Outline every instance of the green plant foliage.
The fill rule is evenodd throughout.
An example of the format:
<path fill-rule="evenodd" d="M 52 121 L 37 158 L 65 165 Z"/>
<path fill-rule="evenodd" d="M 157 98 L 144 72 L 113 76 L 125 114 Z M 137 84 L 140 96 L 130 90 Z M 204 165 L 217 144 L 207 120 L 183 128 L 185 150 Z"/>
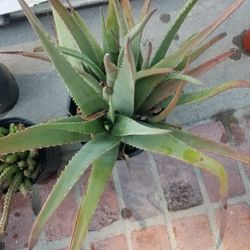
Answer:
<path fill-rule="evenodd" d="M 120 138 L 106 135 L 97 136 L 93 139 L 84 145 L 82 149 L 76 154 L 62 173 L 57 182 L 53 190 L 50 194 L 42 209 L 42 212 L 38 216 L 34 225 L 33 232 L 30 241 L 30 248 L 34 248 L 33 247 L 46 222 L 63 200 L 70 191 L 74 185 L 79 179 L 89 166 L 92 163 L 100 157 L 117 146 L 120 142 Z"/>
<path fill-rule="evenodd" d="M 114 109 L 114 111 L 116 111 L 120 112 L 120 113 L 131 117 L 133 115 L 134 111 L 134 103 L 135 81 L 135 65 L 134 58 L 132 52 L 131 45 L 131 41 L 127 40 L 124 53 L 124 57 L 123 62 L 119 71 L 117 75 L 117 78 L 114 84 L 113 91 L 112 95 L 111 96 Z"/>
<path fill-rule="evenodd" d="M 203 30 L 191 36 L 182 43 L 180 47 L 170 54 L 168 50 L 176 33 L 197 1 L 189 0 L 183 8 L 168 32 L 164 37 L 152 60 L 152 45 L 150 41 L 146 54 L 142 56 L 141 47 L 141 38 L 146 25 L 156 10 L 150 11 L 150 0 L 144 1 L 139 19 L 133 17 L 132 8 L 128 0 L 109 0 L 107 19 L 101 11 L 101 22 L 103 38 L 103 49 L 97 42 L 81 18 L 72 8 L 68 11 L 59 1 L 50 0 L 54 12 L 59 43 L 53 42 L 24 0 L 19 0 L 25 14 L 28 18 L 49 57 L 49 61 L 53 64 L 60 75 L 79 109 L 78 116 L 62 118 L 28 128 L 17 133 L 0 138 L 0 154 L 4 154 L 61 144 L 79 142 L 86 142 L 65 168 L 44 205 L 35 222 L 29 239 L 29 249 L 33 249 L 47 221 L 59 206 L 66 196 L 88 167 L 92 167 L 86 192 L 83 197 L 74 228 L 69 249 L 76 250 L 80 249 L 98 202 L 111 173 L 118 155 L 124 154 L 126 160 L 126 152 L 119 150 L 124 143 L 137 148 L 161 154 L 178 159 L 196 167 L 208 170 L 217 177 L 220 183 L 220 192 L 222 201 L 226 204 L 227 192 L 227 174 L 223 166 L 212 158 L 205 155 L 201 150 L 215 153 L 250 164 L 250 157 L 227 146 L 196 136 L 165 123 L 164 120 L 177 105 L 182 105 L 205 100 L 226 90 L 238 87 L 250 87 L 250 81 L 244 80 L 233 81 L 208 89 L 204 89 L 197 77 L 203 74 L 232 55 L 234 51 L 230 50 L 193 68 L 192 63 L 210 47 L 225 37 L 225 33 L 218 34 L 207 41 L 204 40 L 242 4 L 245 0 L 236 0 L 216 19 Z M 189 83 L 199 85 L 199 90 L 192 93 L 183 93 L 183 87 Z M 45 55 L 36 55 L 36 50 L 31 53 L 23 52 L 18 54 L 44 60 Z M 12 173 L 7 168 L 0 176 L 8 176 Z"/>
<path fill-rule="evenodd" d="M 94 214 L 100 198 L 105 188 L 107 181 L 108 181 L 117 158 L 119 148 L 118 145 L 106 152 L 105 155 L 101 156 L 93 162 L 93 166 L 88 182 L 87 189 L 77 216 L 75 228 L 72 237 L 70 245 L 70 249 L 81 249 L 82 243 L 82 239 L 86 236 L 91 219 Z"/>
<path fill-rule="evenodd" d="M 58 0 L 50 0 L 51 5 L 53 6 L 54 12 L 58 13 L 57 14 L 57 17 L 60 18 L 60 22 L 64 24 L 64 27 L 68 27 L 66 31 L 70 33 L 73 37 L 77 45 L 83 54 L 85 54 L 94 61 L 97 65 L 101 65 L 102 64 L 103 52 L 99 45 L 91 33 L 88 29 L 83 20 L 78 14 L 77 12 L 72 9 L 70 14 L 67 10 Z M 65 30 L 58 30 L 60 35 Z"/>
<path fill-rule="evenodd" d="M 20 191 L 23 195 L 27 195 L 31 188 L 31 184 L 37 177 L 40 172 L 40 167 L 38 161 L 38 154 L 39 154 L 37 149 L 28 150 L 28 151 L 12 153 L 0 156 L 0 190 L 1 196 L 4 192 L 4 201 L 1 218 L 0 219 L 0 237 L 3 237 L 8 223 L 8 219 L 10 211 L 10 205 L 12 198 L 13 192 Z M 13 135 L 24 130 L 23 124 L 16 124 L 11 123 L 9 127 L 10 128 L 0 127 L 0 138 Z"/>
<path fill-rule="evenodd" d="M 162 102 L 165 100 L 169 101 L 168 100 L 169 97 L 174 94 L 181 82 L 183 80 L 186 82 L 185 79 L 182 79 L 181 80 L 163 81 L 152 91 L 150 96 L 146 99 L 140 108 L 140 110 L 145 111 L 143 110 L 148 110 Z M 222 62 L 227 59 L 235 53 L 235 50 L 230 50 L 209 60 L 186 72 L 186 74 L 193 77 L 197 77 L 205 73 L 214 67 L 219 63 Z"/>
<path fill-rule="evenodd" d="M 128 136 L 123 138 L 123 142 L 138 148 L 148 151 L 158 153 L 172 157 L 183 161 L 194 166 L 208 170 L 219 178 L 221 186 L 220 191 L 224 201 L 226 200 L 227 186 L 227 175 L 225 170 L 223 166 L 212 158 L 208 157 L 170 134 L 165 135 L 134 135 Z"/>
<path fill-rule="evenodd" d="M 197 2 L 197 0 L 188 0 L 187 2 L 181 11 L 177 19 L 168 32 L 164 38 L 161 44 L 157 50 L 155 55 L 153 59 L 152 60 L 151 65 L 153 65 L 155 64 L 164 58 L 170 46 L 174 39 L 174 38 L 182 24 L 193 7 Z"/>

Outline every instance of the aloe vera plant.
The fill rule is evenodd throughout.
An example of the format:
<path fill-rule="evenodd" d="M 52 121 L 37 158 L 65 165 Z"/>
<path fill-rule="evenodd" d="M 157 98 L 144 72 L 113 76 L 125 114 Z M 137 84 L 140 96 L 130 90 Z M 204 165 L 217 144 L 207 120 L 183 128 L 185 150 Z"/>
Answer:
<path fill-rule="evenodd" d="M 30 192 L 31 186 L 33 182 L 37 177 L 40 171 L 38 160 L 38 149 L 32 149 L 23 152 L 11 153 L 4 155 L 0 156 L 0 181 L 1 193 L 4 192 L 5 194 L 2 213 L 0 221 L 0 237 L 3 237 L 7 227 L 9 214 L 10 210 L 10 206 L 13 194 L 17 191 L 19 191 L 25 196 Z M 12 135 L 24 129 L 23 123 L 17 124 L 11 123 L 9 127 L 10 128 L 0 127 L 0 138 L 4 137 L 8 135 Z"/>
<path fill-rule="evenodd" d="M 121 143 L 130 145 L 137 148 L 169 156 L 183 161 L 196 167 L 209 171 L 219 178 L 222 202 L 226 203 L 228 185 L 226 171 L 220 163 L 204 154 L 201 150 L 215 153 L 250 164 L 250 157 L 225 145 L 220 144 L 192 134 L 164 122 L 174 108 L 178 105 L 184 105 L 201 101 L 227 90 L 237 87 L 250 87 L 250 82 L 246 80 L 230 81 L 219 86 L 187 94 L 182 91 L 186 83 L 201 84 L 196 78 L 235 53 L 234 49 L 227 51 L 193 68 L 191 63 L 214 44 L 225 37 L 225 33 L 220 34 L 207 41 L 204 40 L 242 4 L 245 0 L 236 0 L 216 19 L 203 30 L 190 37 L 173 53 L 169 53 L 168 49 L 183 22 L 198 0 L 188 0 L 153 56 L 151 43 L 149 43 L 147 52 L 143 55 L 140 48 L 142 33 L 155 10 L 150 11 L 150 0 L 144 1 L 138 23 L 136 25 L 132 13 L 132 9 L 128 0 L 110 0 L 106 21 L 101 11 L 101 22 L 103 37 L 103 46 L 99 45 L 82 19 L 72 7 L 69 11 L 57 0 L 49 0 L 54 16 L 58 42 L 50 38 L 39 21 L 30 10 L 24 0 L 19 0 L 23 10 L 38 36 L 48 57 L 41 55 L 36 52 L 11 52 L 51 62 L 61 77 L 70 94 L 80 111 L 78 115 L 50 121 L 7 136 L 0 139 L 0 155 L 8 153 L 76 142 L 86 142 L 64 169 L 37 218 L 34 224 L 29 241 L 29 250 L 34 247 L 47 221 L 89 166 L 92 168 L 86 192 L 83 197 L 75 223 L 70 243 L 69 249 L 81 249 L 89 225 L 101 195 L 108 180 L 116 161 Z"/>

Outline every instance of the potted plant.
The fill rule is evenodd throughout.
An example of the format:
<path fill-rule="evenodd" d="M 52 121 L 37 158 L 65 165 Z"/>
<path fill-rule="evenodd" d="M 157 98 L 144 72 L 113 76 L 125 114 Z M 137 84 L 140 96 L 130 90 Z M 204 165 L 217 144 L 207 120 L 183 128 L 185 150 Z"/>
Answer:
<path fill-rule="evenodd" d="M 0 63 L 0 113 L 3 113 L 9 110 L 16 104 L 19 94 L 19 89 L 17 84 L 13 76 L 10 72 L 9 70 L 4 64 Z"/>
<path fill-rule="evenodd" d="M 75 223 L 69 249 L 81 249 L 83 240 L 86 235 L 88 227 L 102 193 L 117 159 L 121 143 L 127 144 L 140 149 L 176 158 L 194 166 L 205 169 L 217 176 L 220 182 L 220 191 L 222 200 L 226 207 L 227 187 L 227 174 L 223 166 L 217 161 L 201 152 L 206 151 L 215 153 L 250 164 L 250 157 L 225 145 L 214 142 L 192 134 L 173 125 L 164 123 L 165 119 L 176 106 L 202 101 L 226 90 L 237 87 L 250 87 L 250 82 L 245 80 L 238 80 L 225 83 L 219 86 L 187 94 L 182 92 L 184 85 L 188 82 L 195 84 L 199 83 L 196 77 L 207 71 L 220 62 L 231 56 L 236 51 L 230 50 L 194 68 L 189 69 L 191 63 L 211 46 L 225 36 L 224 32 L 216 36 L 204 44 L 204 40 L 242 4 L 245 0 L 236 0 L 215 20 L 203 30 L 190 37 L 173 53 L 168 52 L 169 47 L 181 25 L 197 0 L 188 0 L 152 58 L 152 44 L 149 43 L 147 54 L 143 56 L 140 50 L 141 35 L 146 24 L 155 11 L 149 11 L 150 1 L 145 0 L 138 24 L 134 24 L 129 1 L 110 0 L 107 18 L 106 22 L 101 14 L 103 37 L 103 48 L 99 45 L 81 18 L 72 7 L 69 12 L 58 0 L 50 0 L 55 20 L 59 44 L 53 42 L 40 23 L 23 0 L 18 0 L 42 43 L 44 48 L 57 71 L 62 78 L 80 112 L 76 115 L 33 126 L 14 134 L 6 136 L 0 139 L 0 155 L 9 153 L 76 142 L 86 142 L 64 169 L 43 207 L 34 224 L 29 241 L 29 249 L 33 248 L 47 221 L 85 171 L 91 164 L 91 171 L 86 192 L 83 198 Z"/>
<path fill-rule="evenodd" d="M 2 214 L 0 220 L 0 238 L 4 237 L 5 231 L 8 223 L 8 219 L 10 211 L 10 206 L 13 196 L 14 192 L 21 192 L 25 196 L 29 194 L 31 187 L 34 183 L 40 183 L 44 181 L 48 176 L 52 174 L 52 170 L 54 171 L 57 169 L 54 167 L 51 169 L 48 164 L 50 161 L 49 159 L 51 155 L 51 149 L 33 149 L 25 151 L 12 153 L 0 156 L 0 190 L 1 194 L 4 194 L 4 200 Z M 25 119 L 15 117 L 13 118 L 8 118 L 0 120 L 0 138 L 12 135 L 20 131 L 24 131 L 28 127 L 34 125 L 33 123 Z M 60 149 L 57 148 L 56 151 Z M 56 155 L 53 153 L 54 157 Z M 56 163 L 54 159 L 52 160 Z"/>

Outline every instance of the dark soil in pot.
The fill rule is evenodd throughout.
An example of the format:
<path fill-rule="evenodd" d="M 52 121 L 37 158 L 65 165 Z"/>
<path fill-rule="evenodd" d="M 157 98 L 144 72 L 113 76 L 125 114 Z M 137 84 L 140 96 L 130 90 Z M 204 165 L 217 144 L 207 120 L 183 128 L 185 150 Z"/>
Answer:
<path fill-rule="evenodd" d="M 68 106 L 67 104 L 68 108 L 68 114 L 74 116 L 76 115 L 77 111 L 77 106 L 71 97 L 68 97 Z"/>
<path fill-rule="evenodd" d="M 61 152 L 60 147 L 56 146 L 57 147 L 54 147 L 38 149 L 38 154 L 37 159 L 38 165 L 39 163 L 40 170 L 37 176 L 33 181 L 33 185 L 35 183 L 41 184 L 45 183 L 56 174 L 56 172 L 60 165 L 61 161 Z M 36 124 L 28 120 L 22 118 L 16 117 L 12 117 L 14 118 L 8 118 L 0 120 L 0 127 L 2 127 L 9 128 L 9 127 L 11 123 L 18 124 L 22 124 L 26 127 L 28 127 Z"/>
<path fill-rule="evenodd" d="M 130 157 L 129 158 L 133 157 L 141 153 L 143 151 L 141 150 L 136 148 L 129 145 L 125 145 L 125 149 L 123 142 L 120 147 L 120 157 L 119 155 L 118 160 L 123 160 L 124 158 L 122 152 L 123 152 Z M 69 115 L 75 116 L 77 113 L 77 106 L 71 97 L 69 97 L 68 100 L 68 111 Z"/>
<path fill-rule="evenodd" d="M 16 103 L 19 95 L 19 89 L 13 76 L 10 72 L 6 66 L 0 63 L 0 113 L 2 113 L 6 112 L 12 108 Z"/>

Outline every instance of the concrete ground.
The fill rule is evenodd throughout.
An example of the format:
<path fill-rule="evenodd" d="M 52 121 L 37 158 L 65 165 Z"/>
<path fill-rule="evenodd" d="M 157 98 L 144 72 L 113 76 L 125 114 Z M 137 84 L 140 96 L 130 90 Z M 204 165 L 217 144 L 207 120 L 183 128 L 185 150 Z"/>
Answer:
<path fill-rule="evenodd" d="M 219 158 L 227 167 L 230 178 L 230 192 L 229 207 L 226 218 L 220 207 L 216 180 L 206 173 L 201 172 L 177 161 L 151 154 L 144 153 L 128 161 L 127 167 L 125 162 L 118 162 L 111 181 L 106 190 L 95 217 L 84 248 L 94 250 L 147 249 L 151 250 L 180 249 L 216 249 L 216 245 L 221 249 L 249 249 L 250 215 L 250 171 L 245 169 L 240 163 L 223 158 Z M 189 124 L 194 132 L 223 143 L 233 143 L 234 146 L 250 152 L 250 137 L 248 123 L 250 114 L 247 109 L 241 109 L 250 105 L 250 90 L 245 89 L 228 92 L 201 104 L 178 108 L 171 116 L 170 120 L 178 123 Z M 0 61 L 8 66 L 15 77 L 20 89 L 20 95 L 17 105 L 9 112 L 1 117 L 21 116 L 38 123 L 66 115 L 68 94 L 50 64 L 20 57 L 1 55 Z M 74 216 L 79 202 L 83 184 L 86 180 L 86 175 L 73 190 L 45 229 L 38 244 L 37 249 L 66 249 Z M 5 241 L 8 250 L 25 249 L 30 228 L 35 216 L 28 199 L 22 199 L 17 193 L 13 208 L 10 223 Z M 216 17 L 232 0 L 217 0 L 205 1 L 201 0 L 196 6 L 179 33 L 179 40 L 175 41 L 174 47 L 179 45 L 188 35 L 199 30 Z M 0 28 L 0 50 L 29 50 L 40 44 L 26 19 Z M 246 2 L 216 33 L 226 31 L 229 35 L 198 61 L 200 62 L 232 47 L 232 39 L 244 30 L 249 28 L 250 22 L 250 1 Z M 249 68 L 250 58 L 243 54 L 240 61 L 230 60 L 217 67 L 201 78 L 205 86 L 212 86 L 233 79 L 250 79 L 250 73 Z M 144 41 L 151 40 L 156 47 L 159 43 L 161 35 L 169 25 L 166 21 L 166 16 L 170 15 L 172 20 L 185 1 L 155 0 L 152 5 L 159 10 L 153 18 L 144 35 Z M 100 42 L 101 36 L 99 21 L 99 7 L 95 6 L 85 9 L 81 9 L 80 12 Z M 35 187 L 43 204 L 55 180 L 51 180 L 47 185 Z M 217 120 L 205 120 L 218 113 L 230 109 L 235 109 L 237 119 L 231 119 L 231 113 L 226 113 L 226 121 L 219 116 Z M 46 15 L 40 18 L 51 34 L 51 18 Z M 220 243 L 219 230 L 226 220 L 224 239 Z M 139 7 L 142 1 L 133 1 L 134 12 L 139 14 Z M 69 159 L 73 149 L 67 148 L 63 164 Z M 201 125 L 196 122 L 205 121 Z M 193 90 L 188 86 L 187 91 Z M 105 11 L 107 6 L 102 6 Z"/>

